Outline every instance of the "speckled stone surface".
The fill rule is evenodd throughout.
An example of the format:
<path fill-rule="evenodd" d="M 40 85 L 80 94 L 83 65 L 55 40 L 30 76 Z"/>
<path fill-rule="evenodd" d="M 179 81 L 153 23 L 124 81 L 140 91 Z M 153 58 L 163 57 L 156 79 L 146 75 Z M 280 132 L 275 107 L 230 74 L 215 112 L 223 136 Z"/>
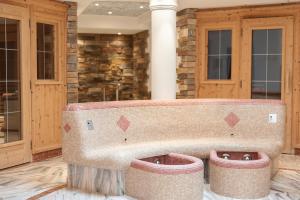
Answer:
<path fill-rule="evenodd" d="M 266 167 L 268 167 L 271 163 L 269 158 L 265 153 L 259 152 L 216 152 L 214 149 L 210 154 L 210 164 L 213 164 L 217 166 L 225 168 L 240 169 L 258 169 Z M 248 154 L 251 158 L 251 160 L 243 160 L 243 155 Z M 228 154 L 230 158 L 226 159 L 223 159 L 222 156 L 224 154 Z"/>
<path fill-rule="evenodd" d="M 170 175 L 166 174 L 161 174 L 151 173 L 138 169 L 130 168 L 126 175 L 126 185 L 125 190 L 126 194 L 140 200 L 181 200 L 185 199 L 190 200 L 202 200 L 204 183 L 203 175 L 203 171 L 187 174 Z"/>
<path fill-rule="evenodd" d="M 233 198 L 246 199 L 253 199 L 262 198 L 268 196 L 270 191 L 271 181 L 271 167 L 269 159 L 261 159 L 249 161 L 231 160 L 227 160 L 220 158 L 216 156 L 212 157 L 213 154 L 211 152 L 209 167 L 210 165 L 210 189 L 214 192 L 220 195 Z M 221 160 L 217 163 L 216 160 Z M 231 165 L 227 164 L 233 163 L 235 163 Z"/>
<path fill-rule="evenodd" d="M 199 159 L 193 157 L 180 154 L 176 154 L 172 153 L 167 155 L 153 157 L 142 160 L 134 160 L 126 174 L 126 194 L 141 200 L 180 200 L 185 199 L 202 200 L 203 195 L 204 177 L 203 179 L 204 173 L 203 162 Z"/>
<path fill-rule="evenodd" d="M 212 149 L 230 151 L 261 151 L 267 153 L 271 160 L 279 155 L 283 144 L 285 117 L 285 106 L 279 103 L 262 103 L 249 100 L 248 101 L 212 100 L 204 100 L 182 101 L 168 103 L 147 101 L 142 103 L 142 106 L 136 106 L 128 107 L 117 104 L 115 108 L 112 102 L 107 109 L 104 104 L 102 109 L 97 109 L 73 111 L 65 111 L 62 126 L 70 128 L 63 130 L 63 157 L 66 162 L 80 165 L 108 169 L 127 169 L 133 159 L 137 159 L 159 155 L 162 155 L 174 152 L 199 157 L 208 157 L 209 153 Z M 239 120 L 233 126 L 225 120 L 232 112 Z M 278 123 L 274 124 L 268 123 L 268 114 L 277 114 Z M 126 119 L 125 128 L 117 122 L 121 119 Z M 89 130 L 87 121 L 92 122 L 93 128 Z"/>
<path fill-rule="evenodd" d="M 195 157 L 185 155 L 181 154 L 171 153 L 167 155 L 165 155 L 157 156 L 149 158 L 141 159 L 142 160 L 135 159 L 135 160 L 131 162 L 131 167 L 152 173 L 173 175 L 194 173 L 205 170 L 204 169 L 204 165 L 202 160 Z"/>

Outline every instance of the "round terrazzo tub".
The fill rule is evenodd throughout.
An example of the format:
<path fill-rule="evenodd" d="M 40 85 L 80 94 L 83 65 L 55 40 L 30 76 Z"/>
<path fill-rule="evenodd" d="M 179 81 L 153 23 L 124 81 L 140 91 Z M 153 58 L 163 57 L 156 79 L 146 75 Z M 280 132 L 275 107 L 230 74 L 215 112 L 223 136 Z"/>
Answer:
<path fill-rule="evenodd" d="M 181 200 L 186 199 L 201 200 L 203 195 L 203 162 L 199 159 L 194 157 L 172 153 L 171 154 L 147 158 L 133 161 L 127 173 L 126 172 L 125 187 L 126 195 L 142 200 Z"/>
<path fill-rule="evenodd" d="M 210 187 L 212 191 L 220 195 L 234 198 L 247 199 L 253 199 L 260 198 L 264 197 L 268 195 L 270 191 L 270 183 L 271 175 L 270 160 L 265 153 L 257 152 L 220 152 L 212 151 L 210 154 Z"/>

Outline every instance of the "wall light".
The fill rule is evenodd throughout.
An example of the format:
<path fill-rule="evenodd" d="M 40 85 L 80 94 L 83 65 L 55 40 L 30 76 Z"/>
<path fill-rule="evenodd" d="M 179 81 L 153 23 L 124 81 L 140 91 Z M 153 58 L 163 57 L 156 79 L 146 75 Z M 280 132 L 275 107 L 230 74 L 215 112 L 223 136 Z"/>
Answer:
<path fill-rule="evenodd" d="M 111 15 L 114 13 L 112 11 L 108 11 L 108 14 Z"/>
<path fill-rule="evenodd" d="M 120 32 L 118 32 L 118 35 L 122 35 L 122 33 Z"/>
<path fill-rule="evenodd" d="M 99 5 L 99 3 L 95 3 L 94 5 L 98 7 Z"/>

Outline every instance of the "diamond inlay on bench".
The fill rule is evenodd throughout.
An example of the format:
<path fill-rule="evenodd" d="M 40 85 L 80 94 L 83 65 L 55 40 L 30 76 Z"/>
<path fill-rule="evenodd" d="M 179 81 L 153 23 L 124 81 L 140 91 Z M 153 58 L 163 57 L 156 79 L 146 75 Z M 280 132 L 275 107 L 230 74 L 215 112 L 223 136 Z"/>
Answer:
<path fill-rule="evenodd" d="M 122 115 L 118 121 L 117 124 L 124 132 L 126 132 L 130 125 L 130 121 L 125 117 Z"/>
<path fill-rule="evenodd" d="M 232 128 L 240 121 L 239 117 L 234 113 L 232 112 L 228 114 L 224 119 L 231 128 Z"/>
<path fill-rule="evenodd" d="M 71 129 L 71 127 L 67 122 L 64 127 L 64 130 L 68 133 Z"/>

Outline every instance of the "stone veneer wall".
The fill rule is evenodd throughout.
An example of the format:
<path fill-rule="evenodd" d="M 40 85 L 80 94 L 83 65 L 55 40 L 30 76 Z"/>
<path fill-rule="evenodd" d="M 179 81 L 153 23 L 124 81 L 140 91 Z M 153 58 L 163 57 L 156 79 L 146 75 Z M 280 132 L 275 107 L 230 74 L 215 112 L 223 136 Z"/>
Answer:
<path fill-rule="evenodd" d="M 149 33 L 148 31 L 144 31 L 133 35 L 133 61 L 134 83 L 134 99 L 142 100 L 143 99 L 150 99 L 151 94 L 150 93 L 148 89 L 148 73 L 150 61 L 149 48 Z"/>
<path fill-rule="evenodd" d="M 112 64 L 102 64 L 101 67 L 105 66 L 101 73 L 92 66 L 98 65 L 101 69 L 98 57 L 98 63 L 90 63 L 91 60 L 85 62 L 81 49 L 78 54 L 80 60 L 78 68 L 80 77 L 78 77 L 77 64 L 77 16 L 76 14 L 77 4 L 73 2 L 67 2 L 70 6 L 68 13 L 68 61 L 67 65 L 68 103 L 75 102 L 96 101 L 103 100 L 103 83 L 110 83 L 121 80 L 121 88 L 120 100 L 133 99 L 149 99 L 150 95 L 147 84 L 148 80 L 147 72 L 149 68 L 149 48 L 148 43 L 149 35 L 148 31 L 142 32 L 132 36 L 132 45 L 128 44 L 132 52 L 132 62 L 123 62 L 123 59 L 114 59 L 119 56 L 114 56 L 110 52 Z M 188 98 L 196 98 L 195 83 L 196 53 L 196 14 L 199 9 L 186 9 L 177 13 L 177 31 L 178 35 L 177 48 L 177 83 L 178 87 L 177 94 L 177 99 Z M 106 100 L 115 100 L 115 95 L 114 86 L 108 84 L 106 91 L 107 96 Z M 112 76 L 116 72 L 119 76 L 112 78 L 101 79 L 102 73 Z M 125 41 L 120 40 L 120 49 Z M 91 40 L 85 43 L 93 44 L 93 40 Z M 117 37 L 125 39 L 126 35 Z M 112 72 L 108 72 L 111 66 L 113 68 Z M 86 46 L 82 43 L 81 47 Z M 77 92 L 80 84 L 79 93 Z M 89 74 L 93 76 L 88 77 Z M 110 49 L 108 47 L 104 49 Z"/>
<path fill-rule="evenodd" d="M 199 9 L 186 9 L 177 13 L 177 84 L 178 88 L 177 93 L 177 99 L 182 99 L 195 98 L 196 96 L 195 80 L 196 58 L 196 14 Z"/>
<path fill-rule="evenodd" d="M 67 18 L 67 102 L 70 103 L 74 103 L 78 102 L 78 80 L 77 59 L 77 3 L 75 2 L 64 2 L 69 6 Z"/>
<path fill-rule="evenodd" d="M 147 78 L 147 72 L 149 60 L 149 55 L 146 51 L 147 48 L 148 32 L 144 32 L 134 35 L 120 35 L 98 34 L 78 34 L 78 49 L 79 90 L 79 102 L 102 101 L 104 100 L 104 93 L 106 101 L 116 100 L 116 92 L 117 84 L 120 83 L 119 92 L 119 100 L 145 99 L 148 98 Z"/>

